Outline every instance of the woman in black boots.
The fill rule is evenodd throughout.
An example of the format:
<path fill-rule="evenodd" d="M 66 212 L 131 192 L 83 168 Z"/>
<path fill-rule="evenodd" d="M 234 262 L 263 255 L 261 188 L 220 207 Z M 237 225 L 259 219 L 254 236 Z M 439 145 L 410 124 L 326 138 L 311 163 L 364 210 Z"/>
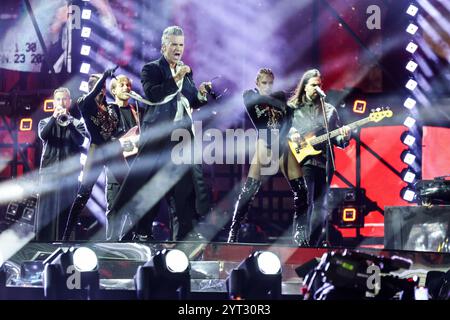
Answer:
<path fill-rule="evenodd" d="M 240 227 L 242 222 L 246 218 L 253 201 L 260 188 L 262 176 L 275 174 L 278 170 L 278 164 L 274 173 L 266 166 L 269 162 L 278 161 L 280 169 L 290 184 L 294 198 L 294 242 L 301 246 L 308 246 L 306 231 L 307 191 L 301 170 L 292 153 L 287 150 L 287 135 L 291 126 L 290 121 L 289 109 L 286 105 L 286 98 L 284 92 L 271 92 L 274 80 L 274 74 L 270 69 L 264 68 L 259 70 L 256 79 L 256 88 L 244 92 L 243 97 L 247 112 L 258 132 L 258 139 L 256 143 L 256 150 L 251 163 L 248 176 L 235 204 L 232 222 L 228 238 L 229 243 L 237 242 Z"/>

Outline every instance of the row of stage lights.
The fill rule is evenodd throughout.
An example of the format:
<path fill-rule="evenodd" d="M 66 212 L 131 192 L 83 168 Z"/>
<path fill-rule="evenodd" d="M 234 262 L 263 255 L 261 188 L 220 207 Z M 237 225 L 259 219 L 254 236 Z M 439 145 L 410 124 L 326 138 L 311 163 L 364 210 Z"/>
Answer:
<path fill-rule="evenodd" d="M 411 56 L 405 67 L 410 74 L 410 79 L 406 82 L 405 87 L 409 92 L 409 96 L 405 99 L 403 106 L 410 111 L 403 123 L 408 129 L 401 136 L 402 141 L 408 148 L 402 151 L 401 156 L 402 161 L 409 166 L 402 171 L 402 178 L 408 185 L 401 190 L 401 197 L 408 202 L 413 202 L 416 200 L 416 196 L 413 185 L 417 180 L 417 175 L 420 170 L 419 166 L 417 163 L 419 146 L 417 145 L 418 133 L 417 135 L 416 120 L 413 115 L 417 113 L 416 109 L 417 102 L 414 98 L 418 84 L 414 77 L 414 75 L 418 68 L 418 64 L 414 59 L 414 55 L 418 48 L 418 46 L 414 40 L 414 37 L 419 29 L 418 25 L 416 24 L 415 19 L 418 14 L 419 10 L 418 6 L 414 2 L 406 9 L 406 14 L 409 15 L 412 20 L 406 28 L 406 32 L 410 35 L 411 39 L 407 45 L 406 50 Z"/>
<path fill-rule="evenodd" d="M 81 46 L 80 52 L 81 56 L 87 59 L 92 51 L 92 47 L 90 46 L 88 42 L 92 32 L 91 28 L 85 25 L 82 25 L 81 32 L 81 37 L 83 42 Z M 86 24 L 86 22 L 90 20 L 92 15 L 92 11 L 90 9 L 84 8 L 81 15 L 82 23 Z M 80 70 L 79 70 L 81 74 L 88 75 L 90 72 L 91 67 L 90 63 L 85 61 L 81 62 Z M 79 87 L 80 91 L 87 93 L 88 91 L 88 81 L 82 80 Z M 91 0 L 82 0 L 86 3 Z"/>
<path fill-rule="evenodd" d="M 49 299 L 101 299 L 100 290 L 99 261 L 97 256 L 93 250 L 87 247 L 76 247 L 64 248 L 60 247 L 43 262 L 44 268 L 42 275 L 44 290 L 44 298 Z M 136 298 L 141 300 L 158 299 L 188 299 L 191 291 L 191 284 L 190 273 L 191 265 L 189 259 L 183 251 L 176 249 L 164 249 L 156 253 L 149 261 L 137 268 L 134 279 Z M 251 254 L 239 264 L 237 268 L 233 269 L 226 281 L 227 290 L 230 299 L 238 300 L 243 299 L 277 299 L 281 298 L 282 276 L 281 262 L 277 255 L 269 251 L 258 251 Z M 6 285 L 6 272 L 1 268 L 0 279 L 0 289 L 4 289 Z"/>

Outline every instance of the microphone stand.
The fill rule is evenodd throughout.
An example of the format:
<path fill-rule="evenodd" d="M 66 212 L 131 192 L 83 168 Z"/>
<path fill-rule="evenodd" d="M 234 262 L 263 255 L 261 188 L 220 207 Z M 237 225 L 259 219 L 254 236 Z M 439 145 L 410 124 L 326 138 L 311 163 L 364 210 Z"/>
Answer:
<path fill-rule="evenodd" d="M 333 148 L 331 143 L 330 134 L 325 106 L 324 97 L 323 97 L 319 94 L 323 118 L 324 122 L 324 126 L 326 131 L 327 137 L 327 142 L 330 154 L 330 156 L 333 168 L 333 171 L 335 171 L 335 164 L 333 152 Z M 329 243 L 329 211 L 327 210 L 325 226 L 326 240 L 328 246 Z M 327 181 L 329 176 L 327 171 L 326 173 L 326 177 L 327 189 L 328 190 L 328 186 L 330 182 L 331 181 Z M 325 195 L 326 198 L 328 195 L 328 191 Z"/>

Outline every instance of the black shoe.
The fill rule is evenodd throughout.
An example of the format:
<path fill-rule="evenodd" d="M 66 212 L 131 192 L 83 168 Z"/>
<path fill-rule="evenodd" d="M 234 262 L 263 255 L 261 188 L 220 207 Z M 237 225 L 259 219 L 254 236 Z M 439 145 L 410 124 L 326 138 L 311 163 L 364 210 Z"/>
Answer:
<path fill-rule="evenodd" d="M 261 185 L 261 181 L 252 178 L 248 178 L 239 195 L 238 199 L 235 204 L 232 221 L 229 233 L 227 243 L 234 243 L 238 241 L 238 236 L 241 224 L 246 218 L 251 207 L 253 201 L 258 192 Z"/>

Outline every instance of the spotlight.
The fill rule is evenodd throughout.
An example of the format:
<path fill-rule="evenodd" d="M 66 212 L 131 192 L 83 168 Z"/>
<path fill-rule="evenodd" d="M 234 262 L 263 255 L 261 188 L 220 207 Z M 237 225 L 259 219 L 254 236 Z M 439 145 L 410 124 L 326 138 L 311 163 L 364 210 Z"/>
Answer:
<path fill-rule="evenodd" d="M 89 38 L 91 33 L 91 28 L 87 27 L 83 27 L 81 33 L 81 37 L 85 38 Z"/>
<path fill-rule="evenodd" d="M 227 278 L 226 283 L 229 296 L 233 299 L 277 299 L 281 297 L 281 281 L 282 277 L 281 268 L 281 263 L 279 259 L 274 253 L 266 251 L 259 251 L 250 255 L 245 260 L 241 262 L 239 266 L 231 271 L 230 276 Z"/>
<path fill-rule="evenodd" d="M 409 116 L 405 119 L 405 120 L 403 124 L 407 127 L 410 128 L 411 128 L 415 125 L 416 121 L 415 119 Z"/>
<path fill-rule="evenodd" d="M 81 272 L 86 272 L 95 270 L 98 266 L 98 260 L 96 255 L 94 251 L 86 247 L 81 247 L 77 249 L 76 249 L 73 254 L 73 264 L 75 268 L 76 269 Z"/>
<path fill-rule="evenodd" d="M 406 149 L 403 153 L 402 151 L 402 161 L 409 165 L 411 165 L 415 162 L 416 156 L 407 150 Z"/>
<path fill-rule="evenodd" d="M 185 253 L 176 249 L 169 250 L 165 249 L 158 252 L 143 266 L 138 267 L 135 277 L 136 290 L 138 299 L 186 299 L 190 291 L 190 264 L 188 258 Z"/>
<path fill-rule="evenodd" d="M 413 91 L 417 86 L 417 82 L 415 80 L 411 79 L 406 83 L 405 87 L 411 91 Z"/>
<path fill-rule="evenodd" d="M 30 118 L 22 118 L 20 121 L 19 130 L 22 131 L 30 131 L 32 130 L 32 126 L 33 120 Z"/>
<path fill-rule="evenodd" d="M 80 55 L 88 56 L 90 52 L 91 48 L 89 45 L 82 45 L 80 53 L 82 54 Z"/>
<path fill-rule="evenodd" d="M 409 108 L 407 109 L 411 109 L 415 107 L 416 103 L 417 102 L 413 99 L 408 97 L 405 101 L 404 103 L 404 107 Z"/>
<path fill-rule="evenodd" d="M 406 69 L 411 72 L 414 72 L 416 69 L 418 65 L 417 63 L 411 60 L 410 60 L 406 66 Z"/>
<path fill-rule="evenodd" d="M 404 188 L 401 192 L 402 199 L 403 199 L 409 202 L 413 202 L 415 200 L 416 196 L 415 192 L 411 189 L 407 188 L 405 190 Z"/>
<path fill-rule="evenodd" d="M 410 5 L 407 10 L 406 13 L 409 15 L 414 17 L 417 13 L 418 11 L 418 7 L 414 6 L 415 5 Z"/>
<path fill-rule="evenodd" d="M 418 47 L 418 45 L 413 42 L 409 42 L 406 48 L 406 51 L 412 53 L 410 54 L 414 54 Z"/>
<path fill-rule="evenodd" d="M 91 10 L 87 9 L 83 9 L 82 12 L 82 16 L 81 14 L 82 19 L 87 20 L 89 20 L 91 17 L 91 12 L 92 14 Z"/>
<path fill-rule="evenodd" d="M 167 268 L 170 272 L 177 273 L 181 273 L 186 271 L 189 267 L 189 261 L 185 253 L 179 250 L 172 250 L 167 253 L 165 257 L 165 261 Z"/>
<path fill-rule="evenodd" d="M 87 155 L 85 153 L 81 153 L 80 156 L 80 164 L 84 166 L 86 162 L 87 158 Z"/>
<path fill-rule="evenodd" d="M 414 35 L 418 29 L 418 26 L 412 23 L 410 23 L 407 28 L 406 31 L 407 32 L 412 35 Z"/>
<path fill-rule="evenodd" d="M 69 248 L 59 248 L 49 257 L 44 261 L 44 271 L 43 275 L 44 289 L 44 296 L 48 299 L 79 298 L 77 299 L 90 299 L 95 298 L 98 293 L 99 287 L 99 281 L 98 260 L 96 255 L 91 249 L 84 247 L 75 248 L 75 247 Z"/>
<path fill-rule="evenodd" d="M 83 62 L 80 68 L 80 72 L 86 74 L 88 74 L 90 69 L 90 65 L 89 63 L 85 63 Z"/>
<path fill-rule="evenodd" d="M 403 140 L 403 143 L 411 147 L 415 142 L 416 138 L 413 136 L 409 134 L 407 134 Z"/>
<path fill-rule="evenodd" d="M 86 81 L 82 81 L 79 88 L 81 91 L 86 93 L 89 92 L 88 82 Z"/>
<path fill-rule="evenodd" d="M 363 100 L 355 100 L 353 106 L 353 112 L 362 114 L 363 113 L 364 113 L 366 109 L 367 101 Z"/>
<path fill-rule="evenodd" d="M 403 175 L 403 179 L 405 182 L 412 183 L 414 182 L 416 175 L 415 173 L 410 170 L 406 169 L 404 174 Z"/>

